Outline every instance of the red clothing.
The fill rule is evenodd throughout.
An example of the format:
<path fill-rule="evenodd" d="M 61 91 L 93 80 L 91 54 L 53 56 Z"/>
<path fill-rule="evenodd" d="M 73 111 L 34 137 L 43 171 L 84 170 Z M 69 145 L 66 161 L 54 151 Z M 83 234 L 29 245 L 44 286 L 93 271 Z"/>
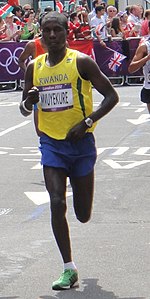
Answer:
<path fill-rule="evenodd" d="M 45 53 L 45 49 L 42 47 L 41 38 L 38 38 L 34 40 L 35 46 L 35 57 L 39 57 L 37 56 L 41 55 Z"/>
<path fill-rule="evenodd" d="M 70 21 L 68 22 L 68 26 L 69 32 L 67 38 L 69 40 L 74 40 L 75 38 L 75 33 L 76 29 L 80 26 L 80 23 L 77 23 L 76 25 Z"/>
<path fill-rule="evenodd" d="M 148 20 L 144 20 L 142 23 L 141 30 L 141 36 L 144 36 L 149 34 L 149 30 L 148 23 L 149 21 Z"/>
<path fill-rule="evenodd" d="M 8 0 L 7 3 L 12 6 L 19 6 L 20 5 L 19 0 Z"/>
<path fill-rule="evenodd" d="M 135 24 L 133 24 L 131 22 L 127 23 L 124 27 L 122 24 L 123 31 L 124 31 L 125 38 L 132 37 L 136 37 L 137 36 L 137 32 L 135 31 L 134 30 L 131 34 L 131 30 L 133 29 L 134 25 Z"/>

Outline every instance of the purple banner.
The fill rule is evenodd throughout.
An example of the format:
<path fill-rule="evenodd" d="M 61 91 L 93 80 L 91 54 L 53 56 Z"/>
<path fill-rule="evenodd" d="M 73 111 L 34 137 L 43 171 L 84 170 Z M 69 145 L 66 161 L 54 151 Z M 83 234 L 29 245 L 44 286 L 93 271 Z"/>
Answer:
<path fill-rule="evenodd" d="M 106 76 L 111 77 L 115 77 L 126 76 L 126 75 L 130 76 L 131 74 L 128 73 L 128 67 L 134 55 L 139 43 L 140 39 L 131 39 L 129 40 L 106 42 L 106 44 L 108 48 L 104 48 L 100 45 L 98 41 L 94 41 L 94 49 L 96 60 L 96 61 Z M 126 59 L 124 59 L 120 67 L 115 72 L 109 69 L 108 64 L 109 63 L 111 58 L 114 54 L 112 50 L 116 51 L 126 56 Z M 142 70 L 138 70 L 140 71 L 134 73 L 134 77 L 141 75 L 142 75 Z"/>
<path fill-rule="evenodd" d="M 18 64 L 18 58 L 23 50 L 25 46 L 26 42 L 19 42 L 21 43 L 15 42 L 1 42 L 0 45 L 0 82 L 14 81 L 18 79 L 23 79 L 24 77 L 24 75 L 20 68 Z"/>
<path fill-rule="evenodd" d="M 140 39 L 133 39 L 129 40 L 119 41 L 106 42 L 107 46 L 109 49 L 101 47 L 98 41 L 93 42 L 96 60 L 101 70 L 109 77 L 117 77 L 129 75 L 128 70 L 129 63 L 130 63 L 138 46 Z M 0 82 L 5 82 L 19 80 L 19 79 L 24 80 L 24 74 L 21 70 L 18 64 L 18 59 L 25 46 L 27 42 L 0 42 Z M 122 65 L 118 68 L 117 73 L 109 69 L 108 64 L 110 60 L 114 53 L 111 49 L 120 53 L 128 57 L 122 62 Z M 142 75 L 142 70 L 140 70 L 134 74 L 134 77 Z M 78 41 L 75 42 L 78 43 Z M 85 40 L 84 43 L 85 45 Z"/>

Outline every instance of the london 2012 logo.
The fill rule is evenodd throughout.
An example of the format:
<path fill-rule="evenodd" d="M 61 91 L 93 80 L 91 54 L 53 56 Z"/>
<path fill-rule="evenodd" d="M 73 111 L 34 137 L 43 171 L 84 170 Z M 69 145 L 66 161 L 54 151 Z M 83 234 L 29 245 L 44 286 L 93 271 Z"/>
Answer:
<path fill-rule="evenodd" d="M 19 58 L 19 57 L 21 53 L 24 49 L 23 47 L 18 47 L 13 51 L 12 51 L 8 48 L 4 47 L 0 49 L 0 66 L 4 68 L 10 75 L 15 75 L 19 73 L 20 69 L 18 62 Z M 2 77 L 2 74 L 1 75 Z"/>

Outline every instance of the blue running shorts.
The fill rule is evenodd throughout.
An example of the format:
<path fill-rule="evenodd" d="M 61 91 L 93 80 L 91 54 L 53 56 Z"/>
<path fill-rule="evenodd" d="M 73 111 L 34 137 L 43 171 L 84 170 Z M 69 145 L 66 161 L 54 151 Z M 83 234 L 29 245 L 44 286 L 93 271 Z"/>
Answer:
<path fill-rule="evenodd" d="M 89 174 L 93 170 L 96 160 L 97 154 L 95 144 L 95 139 L 93 133 L 86 133 L 84 137 L 80 140 L 76 142 L 72 142 L 64 140 L 57 140 L 50 137 L 43 133 L 40 137 L 40 148 L 42 156 L 41 161 L 42 165 L 47 166 L 58 168 L 62 168 L 66 170 L 67 176 L 72 177 L 76 177 L 85 176 Z"/>

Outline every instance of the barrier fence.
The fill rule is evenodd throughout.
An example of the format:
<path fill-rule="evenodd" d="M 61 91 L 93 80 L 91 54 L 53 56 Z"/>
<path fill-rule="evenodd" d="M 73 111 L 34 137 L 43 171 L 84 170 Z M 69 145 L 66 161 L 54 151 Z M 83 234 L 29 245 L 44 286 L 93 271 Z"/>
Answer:
<path fill-rule="evenodd" d="M 120 41 L 116 41 L 106 42 L 107 48 L 103 48 L 98 41 L 86 40 L 77 40 L 69 42 L 69 46 L 72 48 L 77 49 L 89 55 L 94 59 L 95 59 L 98 64 L 100 68 L 104 73 L 105 75 L 111 79 L 121 79 L 121 84 L 126 83 L 130 85 L 130 79 L 135 78 L 140 78 L 143 76 L 142 69 L 132 75 L 128 73 L 128 67 L 131 61 L 138 46 L 140 40 L 138 37 L 133 39 L 126 40 Z M 18 59 L 25 46 L 27 41 L 23 42 L 1 42 L 0 45 L 0 85 L 11 83 L 15 83 L 15 89 L 17 85 L 17 81 L 24 81 L 24 73 L 20 68 L 18 64 Z M 114 54 L 114 50 L 126 56 L 126 58 L 116 72 L 110 70 L 108 66 L 110 59 Z"/>

